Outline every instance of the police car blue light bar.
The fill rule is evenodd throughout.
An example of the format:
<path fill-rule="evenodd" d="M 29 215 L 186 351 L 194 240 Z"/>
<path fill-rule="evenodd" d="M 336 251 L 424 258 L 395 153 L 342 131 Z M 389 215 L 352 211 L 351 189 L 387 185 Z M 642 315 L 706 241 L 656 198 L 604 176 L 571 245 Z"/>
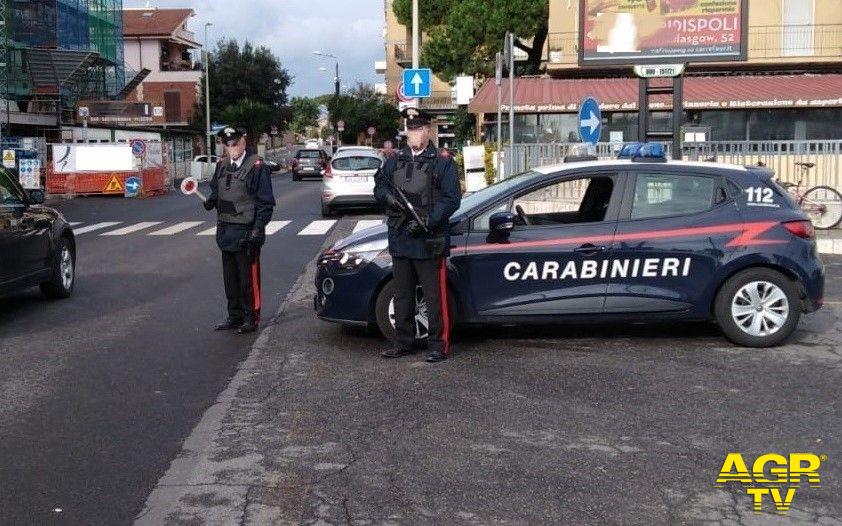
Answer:
<path fill-rule="evenodd" d="M 617 159 L 632 159 L 643 144 L 643 143 L 636 142 L 634 143 L 628 143 L 622 146 L 620 150 L 617 155 Z"/>

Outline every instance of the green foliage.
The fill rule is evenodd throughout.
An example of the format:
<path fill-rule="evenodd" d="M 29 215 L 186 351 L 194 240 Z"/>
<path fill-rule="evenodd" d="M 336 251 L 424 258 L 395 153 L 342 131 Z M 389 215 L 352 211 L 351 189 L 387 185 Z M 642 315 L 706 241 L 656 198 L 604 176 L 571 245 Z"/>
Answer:
<path fill-rule="evenodd" d="M 494 54 L 501 49 L 506 31 L 512 31 L 518 38 L 533 42 L 530 46 L 516 41 L 516 46 L 528 53 L 528 59 L 518 73 L 538 73 L 548 30 L 549 0 L 426 0 L 419 14 L 419 22 L 423 31 L 427 32 L 427 38 L 421 51 L 421 62 L 444 80 L 452 81 L 456 75 L 467 74 L 486 78 L 494 75 Z M 394 0 L 393 11 L 401 24 L 411 28 L 411 0 Z"/>
<path fill-rule="evenodd" d="M 494 165 L 494 154 L 496 147 L 496 145 L 489 143 L 485 143 L 485 153 L 484 157 L 485 165 L 485 179 L 487 184 L 490 185 L 494 183 L 496 179 L 496 171 Z"/>
<path fill-rule="evenodd" d="M 376 93 L 371 85 L 360 83 L 355 87 L 338 98 L 332 97 L 327 100 L 327 107 L 331 117 L 331 123 L 342 119 L 345 123 L 345 130 L 341 134 L 342 144 L 355 144 L 360 133 L 365 134 L 368 127 L 373 125 L 376 129 L 375 142 L 381 142 L 388 139 L 393 139 L 397 133 L 397 127 L 400 114 L 385 96 Z"/>
<path fill-rule="evenodd" d="M 222 39 L 217 44 L 216 50 L 210 54 L 209 64 L 211 115 L 213 121 L 228 121 L 223 115 L 224 111 L 247 101 L 260 104 L 269 108 L 272 114 L 267 124 L 282 125 L 289 116 L 284 117 L 284 107 L 287 103 L 287 90 L 293 78 L 281 65 L 280 60 L 267 48 L 263 46 L 254 47 L 247 40 L 241 48 L 238 41 Z M 199 105 L 200 112 L 197 116 L 197 122 L 204 122 L 204 90 L 202 90 L 202 101 Z M 242 125 L 244 123 L 231 121 L 226 123 Z"/>
<path fill-rule="evenodd" d="M 261 135 L 271 123 L 275 115 L 274 109 L 265 103 L 249 100 L 240 100 L 234 104 L 227 106 L 221 113 L 221 118 L 227 123 L 234 123 L 238 126 L 244 127 L 248 132 L 248 141 L 250 145 L 254 145 Z"/>
<path fill-rule="evenodd" d="M 319 104 L 316 99 L 305 97 L 293 97 L 290 102 L 291 118 L 289 124 L 288 129 L 294 133 L 304 133 L 308 127 L 314 127 L 318 125 L 319 109 Z"/>
<path fill-rule="evenodd" d="M 464 145 L 475 138 L 476 130 L 476 115 L 472 114 L 467 111 L 467 106 L 458 106 L 455 111 L 454 118 L 454 134 L 457 146 Z"/>

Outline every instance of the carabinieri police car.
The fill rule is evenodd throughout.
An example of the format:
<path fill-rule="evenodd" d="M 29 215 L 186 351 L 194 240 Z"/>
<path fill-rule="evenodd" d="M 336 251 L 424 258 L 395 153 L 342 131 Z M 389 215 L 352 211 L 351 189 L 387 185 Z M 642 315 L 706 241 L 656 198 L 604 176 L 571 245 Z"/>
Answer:
<path fill-rule="evenodd" d="M 823 302 L 824 268 L 819 258 L 812 225 L 787 192 L 778 185 L 769 169 L 708 162 L 667 161 L 659 144 L 646 144 L 623 149 L 619 159 L 599 161 L 592 157 L 578 157 L 508 178 L 463 198 L 460 209 L 451 217 L 452 235 L 447 281 L 452 318 L 463 324 L 551 324 L 561 322 L 628 322 L 676 320 L 715 320 L 727 338 L 740 345 L 759 347 L 781 344 L 794 330 L 801 314 L 818 310 Z M 314 304 L 319 319 L 346 324 L 376 326 L 388 339 L 394 336 L 393 294 L 385 225 L 360 231 L 336 243 L 319 257 Z M 426 311 L 422 290 L 418 289 L 416 322 L 418 339 L 426 337 Z"/>

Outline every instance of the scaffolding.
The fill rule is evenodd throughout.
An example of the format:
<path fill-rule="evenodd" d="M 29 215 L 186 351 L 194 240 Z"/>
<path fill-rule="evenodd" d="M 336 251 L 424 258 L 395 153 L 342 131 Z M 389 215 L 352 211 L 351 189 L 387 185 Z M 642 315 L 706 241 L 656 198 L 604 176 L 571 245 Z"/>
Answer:
<path fill-rule="evenodd" d="M 5 17 L 9 23 L 4 34 L 0 56 L 6 55 L 6 76 L 0 91 L 18 105 L 45 106 L 56 107 L 62 124 L 72 124 L 75 102 L 82 99 L 92 100 L 117 98 L 125 84 L 123 55 L 122 0 L 2 0 Z M 81 72 L 52 83 L 50 79 L 38 78 L 39 72 L 63 71 L 74 63 L 85 69 Z M 0 82 L 4 72 L 0 67 Z"/>

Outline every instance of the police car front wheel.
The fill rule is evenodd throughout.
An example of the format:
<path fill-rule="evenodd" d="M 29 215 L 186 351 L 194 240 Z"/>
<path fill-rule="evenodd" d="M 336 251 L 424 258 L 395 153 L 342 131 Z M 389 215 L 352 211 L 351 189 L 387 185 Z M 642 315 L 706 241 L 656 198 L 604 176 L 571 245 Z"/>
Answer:
<path fill-rule="evenodd" d="M 797 284 L 777 271 L 766 268 L 756 268 L 743 271 L 731 277 L 725 284 L 717 295 L 714 311 L 716 321 L 728 339 L 740 345 L 752 347 L 766 347 L 778 345 L 784 342 L 796 328 L 801 312 L 801 305 Z"/>
<path fill-rule="evenodd" d="M 373 314 L 378 329 L 385 338 L 391 341 L 395 341 L 394 287 L 392 281 L 388 281 L 380 291 L 376 300 Z M 428 335 L 429 326 L 426 303 L 421 287 L 416 287 L 416 310 L 414 318 L 416 331 L 416 340 L 423 343 Z M 449 312 L 455 313 L 455 302 L 453 294 L 448 294 Z M 450 316 L 451 326 L 453 325 L 453 316 Z"/>

